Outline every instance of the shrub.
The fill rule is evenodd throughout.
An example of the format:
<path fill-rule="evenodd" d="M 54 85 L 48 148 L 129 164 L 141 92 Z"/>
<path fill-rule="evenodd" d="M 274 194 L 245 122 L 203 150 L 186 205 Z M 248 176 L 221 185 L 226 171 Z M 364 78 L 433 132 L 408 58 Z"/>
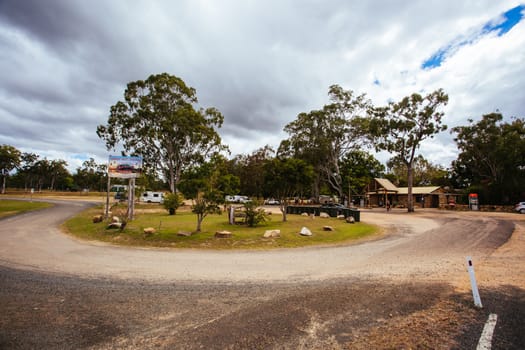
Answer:
<path fill-rule="evenodd" d="M 264 209 L 259 207 L 261 203 L 257 201 L 251 201 L 244 203 L 245 215 L 245 222 L 249 227 L 253 227 L 259 224 L 259 223 L 267 221 L 269 218 Z"/>
<path fill-rule="evenodd" d="M 169 193 L 164 196 L 163 203 L 164 208 L 168 211 L 170 215 L 174 215 L 175 214 L 177 209 L 183 204 L 183 200 L 182 196 L 177 193 Z"/>

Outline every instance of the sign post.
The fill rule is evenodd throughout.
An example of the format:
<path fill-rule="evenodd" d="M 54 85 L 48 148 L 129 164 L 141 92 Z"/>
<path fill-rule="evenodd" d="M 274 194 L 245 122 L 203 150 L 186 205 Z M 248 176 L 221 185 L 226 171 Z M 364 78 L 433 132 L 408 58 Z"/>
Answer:
<path fill-rule="evenodd" d="M 142 172 L 142 157 L 134 156 L 109 156 L 108 173 L 107 205 L 107 211 L 109 206 L 110 177 L 128 179 L 128 205 L 127 216 L 128 220 L 132 220 L 134 215 L 134 202 L 135 184 L 135 180 Z M 106 210 L 106 216 L 109 214 Z"/>

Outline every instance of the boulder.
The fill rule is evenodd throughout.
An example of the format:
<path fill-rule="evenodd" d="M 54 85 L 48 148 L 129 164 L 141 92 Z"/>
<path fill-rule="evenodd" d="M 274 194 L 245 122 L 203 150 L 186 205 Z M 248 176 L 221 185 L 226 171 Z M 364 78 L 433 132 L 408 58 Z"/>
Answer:
<path fill-rule="evenodd" d="M 215 233 L 215 237 L 218 238 L 230 238 L 232 234 L 230 231 L 216 231 Z"/>
<path fill-rule="evenodd" d="M 344 215 L 339 215 L 338 214 L 337 219 L 341 220 L 345 220 L 346 219 Z"/>
<path fill-rule="evenodd" d="M 301 216 L 309 216 L 309 214 L 305 212 L 301 213 Z"/>
<path fill-rule="evenodd" d="M 120 229 L 122 228 L 122 224 L 119 222 L 112 222 L 108 224 L 107 229 L 113 229 L 117 228 Z"/>
<path fill-rule="evenodd" d="M 144 231 L 144 234 L 148 236 L 151 235 L 155 234 L 156 232 L 156 230 L 152 227 L 146 227 L 148 228 L 144 228 L 143 233 Z"/>
<path fill-rule="evenodd" d="M 274 230 L 266 230 L 263 237 L 266 238 L 275 238 L 280 237 L 280 230 L 276 229 Z"/>
<path fill-rule="evenodd" d="M 306 227 L 302 227 L 302 228 L 299 233 L 302 236 L 312 236 L 312 232 Z"/>
<path fill-rule="evenodd" d="M 118 216 L 113 216 L 112 219 L 112 221 L 110 222 L 115 223 L 120 223 L 120 220 Z"/>
<path fill-rule="evenodd" d="M 192 235 L 192 232 L 186 231 L 179 231 L 177 234 L 177 236 L 181 236 L 188 237 Z"/>
<path fill-rule="evenodd" d="M 323 229 L 325 231 L 334 231 L 333 227 L 331 226 L 324 226 Z"/>
<path fill-rule="evenodd" d="M 330 218 L 330 215 L 329 214 L 325 212 L 321 212 L 319 216 L 321 217 L 319 218 Z"/>
<path fill-rule="evenodd" d="M 355 220 L 353 216 L 349 216 L 346 218 L 346 222 L 349 223 L 355 223 Z"/>
<path fill-rule="evenodd" d="M 94 215 L 92 219 L 93 223 L 98 223 L 103 221 L 103 215 L 96 215 L 95 217 Z"/>

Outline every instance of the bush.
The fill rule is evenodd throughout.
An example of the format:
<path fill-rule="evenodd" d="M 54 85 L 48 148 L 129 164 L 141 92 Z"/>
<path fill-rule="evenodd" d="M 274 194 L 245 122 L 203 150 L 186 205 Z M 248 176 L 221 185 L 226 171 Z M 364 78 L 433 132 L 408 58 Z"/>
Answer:
<path fill-rule="evenodd" d="M 182 196 L 177 193 L 170 193 L 166 195 L 165 195 L 163 200 L 163 204 L 164 208 L 168 211 L 170 215 L 174 215 L 175 214 L 177 209 L 183 204 L 183 200 Z"/>
<path fill-rule="evenodd" d="M 260 202 L 255 201 L 252 201 L 244 203 L 245 215 L 245 222 L 249 227 L 253 227 L 259 224 L 259 223 L 267 221 L 269 219 L 268 216 L 263 208 L 257 208 L 260 206 Z"/>

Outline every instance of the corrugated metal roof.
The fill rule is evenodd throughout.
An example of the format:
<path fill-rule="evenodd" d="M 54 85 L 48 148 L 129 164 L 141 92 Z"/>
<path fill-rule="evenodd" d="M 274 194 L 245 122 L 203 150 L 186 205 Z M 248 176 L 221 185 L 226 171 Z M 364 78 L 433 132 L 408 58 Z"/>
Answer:
<path fill-rule="evenodd" d="M 437 190 L 441 188 L 440 186 L 429 186 L 425 187 L 413 187 L 412 190 L 412 194 L 430 194 Z M 400 188 L 396 188 L 398 189 L 398 194 L 408 194 L 408 187 L 404 187 Z"/>
<path fill-rule="evenodd" d="M 408 187 L 396 187 L 392 182 L 387 179 L 381 178 L 375 178 L 374 180 L 382 187 L 387 190 L 387 192 L 391 193 L 393 192 L 397 194 L 401 194 L 408 195 Z M 441 188 L 440 186 L 427 186 L 423 187 L 412 187 L 412 194 L 417 195 L 427 194 L 431 194 Z M 369 194 L 377 193 L 377 191 L 370 191 Z"/>
<path fill-rule="evenodd" d="M 381 178 L 375 178 L 376 183 L 377 182 L 384 188 L 388 191 L 397 192 L 398 190 L 398 188 L 392 183 L 387 179 Z"/>

